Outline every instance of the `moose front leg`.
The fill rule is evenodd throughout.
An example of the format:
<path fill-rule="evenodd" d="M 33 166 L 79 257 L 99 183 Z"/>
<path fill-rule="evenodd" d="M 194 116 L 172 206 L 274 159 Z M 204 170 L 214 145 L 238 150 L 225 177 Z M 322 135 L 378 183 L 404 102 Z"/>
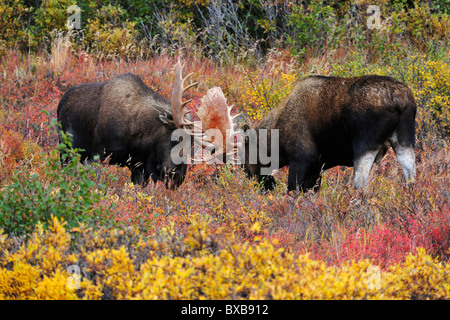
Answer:
<path fill-rule="evenodd" d="M 289 168 L 288 183 L 288 191 L 293 191 L 298 189 L 303 190 L 304 180 L 306 172 L 306 168 L 307 166 L 303 163 L 299 163 L 295 162 L 297 163 L 290 164 Z"/>
<path fill-rule="evenodd" d="M 302 162 L 304 163 L 295 163 L 291 164 L 289 168 L 288 183 L 288 191 L 299 190 L 304 192 L 310 189 L 314 189 L 314 192 L 318 191 L 320 184 L 321 177 L 320 176 L 320 170 L 317 170 L 318 165 L 314 162 L 308 163 Z"/>
<path fill-rule="evenodd" d="M 288 191 L 296 190 L 305 191 L 312 189 L 316 192 L 320 188 L 321 174 L 321 167 L 319 161 L 313 156 L 309 157 L 303 157 L 302 161 L 298 160 L 294 162 L 291 162 L 289 167 L 288 186 Z"/>
<path fill-rule="evenodd" d="M 133 184 L 143 186 L 141 187 L 146 187 L 148 183 L 150 176 L 147 171 L 143 168 L 136 168 L 132 170 L 131 176 L 131 180 Z"/>
<path fill-rule="evenodd" d="M 145 188 L 149 182 L 150 176 L 155 183 L 156 183 L 158 179 L 158 176 L 152 165 L 151 161 L 148 160 L 147 162 L 138 162 L 128 167 L 131 171 L 131 180 L 133 184 L 143 186 L 141 187 Z"/>
<path fill-rule="evenodd" d="M 274 190 L 276 187 L 276 182 L 273 176 L 272 175 L 269 175 L 265 176 L 261 176 L 261 181 L 263 184 L 265 190 Z"/>

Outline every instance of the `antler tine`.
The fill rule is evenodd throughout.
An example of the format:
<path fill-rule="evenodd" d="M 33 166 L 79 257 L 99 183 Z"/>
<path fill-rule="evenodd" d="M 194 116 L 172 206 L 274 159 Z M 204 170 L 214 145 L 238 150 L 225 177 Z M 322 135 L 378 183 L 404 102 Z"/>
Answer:
<path fill-rule="evenodd" d="M 184 85 L 185 81 L 193 75 L 193 73 L 188 74 L 187 76 L 183 78 L 182 73 L 183 68 L 185 64 L 181 65 L 180 58 L 178 58 L 175 70 L 174 85 L 173 85 L 171 101 L 172 114 L 175 124 L 177 128 L 183 128 L 187 126 L 191 126 L 194 124 L 185 118 L 190 111 L 185 107 L 188 103 L 192 101 L 191 99 L 183 102 L 182 99 L 183 94 L 189 89 L 198 84 L 196 83 L 191 84 L 186 87 Z"/>
<path fill-rule="evenodd" d="M 230 137 L 231 138 L 232 138 L 241 134 L 242 134 L 241 130 L 239 129 L 237 130 L 233 130 L 233 132 L 231 132 Z"/>
<path fill-rule="evenodd" d="M 226 159 L 226 162 L 232 164 L 236 164 L 239 162 L 237 156 L 237 150 L 235 150 L 225 153 L 222 148 L 220 150 L 209 157 L 201 159 L 202 162 L 208 162 L 223 156 L 227 157 L 231 156 L 233 158 L 229 159 Z"/>
<path fill-rule="evenodd" d="M 198 125 L 198 123 L 195 123 L 194 125 L 194 129 L 197 129 L 199 133 L 203 134 L 202 130 L 202 128 L 203 130 L 202 125 Z"/>
<path fill-rule="evenodd" d="M 243 113 L 239 113 L 233 116 L 231 116 L 232 121 L 233 120 L 241 115 Z"/>
<path fill-rule="evenodd" d="M 234 164 L 238 163 L 239 159 L 238 158 L 238 146 L 237 146 L 231 150 L 230 151 L 225 153 L 225 151 L 223 147 L 219 147 L 219 149 L 213 153 L 209 157 L 203 158 L 200 160 L 203 162 L 208 162 L 225 156 L 225 160 L 227 163 Z M 201 145 L 202 148 L 214 148 L 214 150 L 217 146 L 209 141 L 208 142 L 208 137 L 201 137 L 203 138 L 199 141 L 198 139 L 195 139 L 197 143 Z"/>
<path fill-rule="evenodd" d="M 204 139 L 202 139 L 200 143 L 202 148 L 210 148 L 214 149 L 216 146 L 214 144 L 209 142 Z M 214 152 L 215 155 L 218 152 Z M 222 152 L 221 150 L 218 151 Z"/>
<path fill-rule="evenodd" d="M 192 99 L 188 99 L 190 100 L 187 100 L 183 102 L 182 101 L 182 105 L 183 107 L 192 101 Z M 192 111 L 188 110 L 184 113 L 186 114 L 191 112 Z"/>
<path fill-rule="evenodd" d="M 191 88 L 198 85 L 198 82 L 195 82 L 189 85 L 183 89 L 183 93 L 185 92 Z M 190 76 L 194 73 L 192 73 L 188 76 Z"/>
<path fill-rule="evenodd" d="M 216 152 L 212 155 L 210 157 L 201 159 L 201 161 L 206 163 L 218 158 L 224 155 L 224 154 L 223 150 L 219 152 Z"/>

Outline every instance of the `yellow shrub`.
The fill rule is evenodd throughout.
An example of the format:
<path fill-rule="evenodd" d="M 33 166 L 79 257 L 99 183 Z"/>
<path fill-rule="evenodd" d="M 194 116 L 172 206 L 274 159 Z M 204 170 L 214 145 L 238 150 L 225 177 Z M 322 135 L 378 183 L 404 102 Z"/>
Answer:
<path fill-rule="evenodd" d="M 251 119 L 256 120 L 260 119 L 287 96 L 291 90 L 297 78 L 296 74 L 291 74 L 281 73 L 278 79 L 272 79 L 266 75 L 260 74 L 256 73 L 250 73 L 246 79 L 243 85 L 240 101 L 243 105 L 243 109 Z"/>
<path fill-rule="evenodd" d="M 38 268 L 31 265 L 24 261 L 16 261 L 11 269 L 6 269 L 3 265 L 0 271 L 0 299 L 4 300 L 7 299 L 30 299 L 34 294 L 34 287 L 38 284 L 40 272 Z"/>
<path fill-rule="evenodd" d="M 138 55 L 142 52 L 138 41 L 139 33 L 135 28 L 136 23 L 124 19 L 125 11 L 119 6 L 107 5 L 103 5 L 99 10 L 94 20 L 89 18 L 86 26 L 85 43 L 98 52 L 105 54 L 107 58 L 120 57 L 134 57 Z"/>
<path fill-rule="evenodd" d="M 68 277 L 70 276 L 66 271 L 56 270 L 56 272 L 50 276 L 44 275 L 42 280 L 38 281 L 35 287 L 33 285 L 33 293 L 32 297 L 26 297 L 28 298 L 32 298 L 40 300 L 73 300 L 78 298 L 76 294 L 75 290 L 68 289 L 67 284 Z"/>
<path fill-rule="evenodd" d="M 75 256 L 69 252 L 69 248 L 71 240 L 70 234 L 65 231 L 64 224 L 54 218 L 49 230 L 44 232 L 42 226 L 38 226 L 37 230 L 23 246 L 17 251 L 13 250 L 9 251 L 8 248 L 18 240 L 9 239 L 4 235 L 0 235 L 0 246 L 1 250 L 0 255 L 0 298 L 3 299 L 77 299 L 76 293 L 73 289 L 69 289 L 67 285 L 67 281 L 70 275 L 66 270 L 69 265 L 75 264 Z M 86 282 L 82 282 L 85 289 L 89 286 Z M 6 267 L 9 263 L 12 267 Z"/>
<path fill-rule="evenodd" d="M 69 17 L 67 10 L 71 5 L 77 5 L 77 0 L 44 0 L 37 8 L 34 15 L 35 19 L 36 30 L 30 33 L 33 37 L 32 39 L 34 43 L 31 45 L 37 46 L 39 42 L 50 36 L 53 30 L 67 30 L 66 22 Z"/>
<path fill-rule="evenodd" d="M 389 294 L 395 298 L 408 299 L 448 299 L 450 295 L 450 265 L 439 262 L 426 254 L 425 250 L 420 248 L 417 255 L 410 254 L 403 264 L 395 266 L 390 269 L 391 287 Z"/>
<path fill-rule="evenodd" d="M 422 111 L 431 112 L 431 114 L 438 122 L 443 131 L 450 135 L 450 65 L 443 61 L 436 61 L 426 60 L 423 55 L 418 55 L 419 64 L 415 66 L 411 66 L 409 70 L 408 77 L 412 84 L 412 89 L 419 107 L 422 107 Z M 423 117 L 424 115 L 420 111 L 418 117 Z M 418 81 L 414 79 L 415 76 L 421 79 Z"/>
<path fill-rule="evenodd" d="M 448 31 L 450 27 L 450 17 L 447 13 L 432 14 L 430 8 L 427 4 L 415 5 L 417 6 L 408 11 L 408 15 L 406 28 L 413 43 L 420 49 L 426 49 L 431 43 L 442 42 L 449 43 L 448 35 Z"/>
<path fill-rule="evenodd" d="M 0 57 L 6 53 L 7 49 L 18 45 L 23 47 L 27 44 L 29 36 L 25 30 L 24 26 L 31 11 L 29 7 L 27 7 L 19 0 L 10 0 L 0 2 Z"/>
<path fill-rule="evenodd" d="M 139 54 L 140 50 L 137 42 L 138 32 L 135 28 L 135 22 L 124 22 L 123 25 L 116 27 L 109 23 L 103 24 L 98 20 L 90 21 L 86 29 L 86 41 L 92 43 L 92 48 L 98 52 L 104 53 L 108 58 L 117 57 L 133 57 Z"/>
<path fill-rule="evenodd" d="M 450 297 L 450 267 L 430 257 L 421 249 L 417 255 L 410 255 L 405 262 L 384 271 L 365 260 L 338 266 L 329 266 L 325 262 L 313 260 L 307 255 L 296 255 L 265 240 L 256 244 L 238 242 L 231 233 L 223 236 L 208 234 L 206 221 L 196 217 L 184 241 L 178 242 L 174 235 L 164 240 L 146 239 L 136 240 L 137 232 L 131 229 L 121 230 L 95 231 L 81 227 L 72 237 L 57 219 L 53 219 L 52 227 L 47 232 L 39 228 L 28 241 L 18 245 L 17 240 L 0 234 L 0 299 L 98 299 L 102 298 L 125 299 L 405 299 L 418 298 L 442 299 Z M 82 269 L 77 289 L 68 285 L 70 278 L 67 266 L 76 264 Z M 95 242 L 99 237 L 104 240 Z"/>

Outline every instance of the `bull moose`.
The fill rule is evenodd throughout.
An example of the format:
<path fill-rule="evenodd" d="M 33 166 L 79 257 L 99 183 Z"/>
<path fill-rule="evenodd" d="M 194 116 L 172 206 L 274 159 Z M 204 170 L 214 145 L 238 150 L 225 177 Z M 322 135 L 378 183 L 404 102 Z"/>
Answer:
<path fill-rule="evenodd" d="M 388 76 L 368 75 L 348 78 L 317 76 L 309 76 L 299 80 L 288 96 L 277 106 L 259 121 L 254 131 L 258 134 L 263 129 L 268 129 L 267 148 L 270 152 L 277 151 L 279 155 L 278 167 L 289 166 L 288 190 L 300 189 L 305 190 L 312 189 L 317 190 L 323 170 L 340 165 L 354 167 L 353 182 L 358 190 L 367 185 L 370 170 L 374 162 L 380 160 L 391 145 L 408 183 L 414 181 L 416 171 L 415 166 L 415 124 L 416 104 L 411 90 L 404 84 Z M 245 170 L 250 177 L 255 177 L 263 182 L 266 189 L 272 189 L 276 186 L 273 176 L 269 174 L 261 174 L 261 169 L 265 166 L 259 161 L 250 164 L 248 154 L 252 140 L 246 132 L 251 128 L 245 124 L 242 128 L 245 138 L 245 147 L 244 164 Z M 272 146 L 269 142 L 274 129 L 278 129 L 279 145 Z M 252 141 L 259 144 L 261 140 Z"/>
<path fill-rule="evenodd" d="M 60 130 L 72 134 L 72 147 L 82 149 L 81 156 L 83 160 L 92 160 L 97 154 L 102 161 L 109 156 L 109 163 L 129 167 L 131 171 L 131 179 L 133 183 L 145 186 L 150 177 L 155 181 L 165 181 L 166 187 L 175 188 L 183 182 L 186 172 L 186 163 L 174 164 L 171 158 L 171 150 L 177 142 L 171 140 L 172 132 L 177 129 L 188 129 L 193 125 L 186 116 L 189 112 L 185 106 L 189 101 L 182 101 L 182 96 L 184 92 L 195 85 L 195 83 L 185 86 L 185 82 L 193 73 L 183 78 L 181 64 L 178 60 L 175 71 L 175 77 L 171 100 L 165 98 L 144 84 L 139 76 L 129 73 L 122 74 L 102 83 L 91 83 L 76 85 L 70 88 L 63 96 L 57 107 L 57 118 L 61 125 Z"/>
<path fill-rule="evenodd" d="M 146 86 L 139 77 L 131 74 L 120 75 L 104 83 L 95 83 L 77 85 L 68 90 L 59 103 L 57 113 L 62 129 L 72 134 L 74 147 L 83 148 L 82 157 L 90 160 L 97 154 L 103 159 L 110 155 L 110 162 L 131 168 L 131 178 L 134 183 L 145 185 L 150 176 L 154 181 L 165 180 L 168 187 L 177 187 L 183 182 L 187 166 L 185 161 L 173 161 L 173 151 L 178 143 L 172 139 L 175 130 L 179 129 L 191 136 L 195 136 L 194 129 L 200 129 L 200 146 L 213 150 L 211 159 L 231 156 L 234 164 L 238 152 L 248 176 L 263 180 L 265 189 L 272 189 L 276 186 L 273 176 L 267 173 L 267 163 L 262 161 L 260 150 L 276 155 L 276 167 L 289 166 L 288 190 L 318 189 L 322 171 L 338 165 L 354 166 L 353 178 L 355 187 L 360 189 L 367 185 L 370 170 L 374 162 L 382 158 L 391 145 L 408 183 L 415 180 L 415 124 L 416 104 L 411 90 L 404 84 L 390 77 L 373 75 L 349 78 L 312 76 L 301 79 L 286 98 L 260 121 L 254 129 L 244 125 L 240 130 L 234 130 L 235 123 L 222 91 L 217 87 L 210 89 L 202 100 L 197 114 L 201 121 L 199 127 L 186 118 L 190 111 L 185 106 L 189 101 L 182 102 L 182 94 L 196 83 L 184 87 L 184 83 L 192 74 L 182 78 L 182 66 L 178 60 L 171 100 L 164 98 Z M 230 140 L 240 134 L 245 137 L 244 141 L 230 146 Z M 255 148 L 259 150 L 256 161 L 252 161 L 251 151 Z M 218 133 L 215 138 L 206 133 L 212 129 Z M 277 144 L 273 144 L 272 137 L 276 134 L 279 139 Z M 251 139 L 251 134 L 259 135 L 258 139 Z M 265 137 L 260 132 L 267 132 Z"/>

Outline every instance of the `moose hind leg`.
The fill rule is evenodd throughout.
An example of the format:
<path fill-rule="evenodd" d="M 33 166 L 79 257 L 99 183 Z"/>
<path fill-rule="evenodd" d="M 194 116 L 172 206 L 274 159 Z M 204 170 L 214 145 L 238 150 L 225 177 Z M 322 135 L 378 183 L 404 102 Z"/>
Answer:
<path fill-rule="evenodd" d="M 371 151 L 368 151 L 361 155 L 357 157 L 354 161 L 354 168 L 353 183 L 356 189 L 361 189 L 365 187 L 368 183 L 370 171 L 377 155 L 380 150 L 375 150 Z"/>
<path fill-rule="evenodd" d="M 414 182 L 416 173 L 415 157 L 415 153 L 414 149 L 412 145 L 405 145 L 400 142 L 398 138 L 397 132 L 393 132 L 395 133 L 389 139 L 393 147 L 397 160 L 401 166 L 405 178 L 407 182 Z"/>

